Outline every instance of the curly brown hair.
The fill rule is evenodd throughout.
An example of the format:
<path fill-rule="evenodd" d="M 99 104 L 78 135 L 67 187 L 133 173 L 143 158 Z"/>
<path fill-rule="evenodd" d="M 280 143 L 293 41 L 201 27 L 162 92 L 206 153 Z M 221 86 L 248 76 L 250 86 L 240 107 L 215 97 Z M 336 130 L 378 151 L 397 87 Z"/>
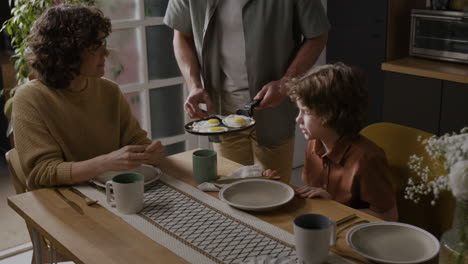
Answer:
<path fill-rule="evenodd" d="M 101 11 L 95 7 L 79 5 L 59 5 L 47 9 L 38 19 L 33 26 L 31 33 L 27 39 L 29 47 L 31 51 L 28 61 L 37 78 L 49 86 L 58 89 L 62 89 L 67 88 L 72 80 L 80 74 L 81 58 L 81 53 L 87 49 L 92 50 L 96 50 L 104 43 L 104 39 L 111 33 L 111 23 L 109 18 L 105 17 Z"/>
<path fill-rule="evenodd" d="M 286 85 L 289 89 L 289 96 L 294 100 L 299 102 L 314 112 L 322 121 L 324 125 L 334 129 L 339 135 L 350 134 L 357 134 L 364 125 L 367 119 L 368 101 L 368 94 L 365 74 L 359 70 L 341 63 L 325 65 L 315 68 L 312 72 L 301 77 L 290 81 Z"/>

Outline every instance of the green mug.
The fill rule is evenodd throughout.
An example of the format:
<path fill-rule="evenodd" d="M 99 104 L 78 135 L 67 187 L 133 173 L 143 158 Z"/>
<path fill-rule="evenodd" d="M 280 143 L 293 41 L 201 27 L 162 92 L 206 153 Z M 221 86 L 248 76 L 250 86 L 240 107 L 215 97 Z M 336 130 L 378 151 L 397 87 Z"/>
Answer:
<path fill-rule="evenodd" d="M 193 175 L 195 180 L 198 184 L 209 181 L 216 180 L 217 178 L 217 154 L 214 150 L 209 150 L 203 149 L 205 150 L 200 150 L 193 152 L 192 156 L 193 168 Z"/>

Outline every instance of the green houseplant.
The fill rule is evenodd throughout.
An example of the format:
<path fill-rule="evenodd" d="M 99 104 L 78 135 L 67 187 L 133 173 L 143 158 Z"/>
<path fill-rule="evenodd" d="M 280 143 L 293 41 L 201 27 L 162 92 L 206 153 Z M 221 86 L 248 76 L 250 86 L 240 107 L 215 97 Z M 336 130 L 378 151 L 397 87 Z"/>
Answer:
<path fill-rule="evenodd" d="M 8 91 L 7 100 L 5 103 L 4 112 L 6 116 L 10 121 L 7 131 L 7 137 L 11 134 L 12 130 L 11 115 L 14 96 L 17 87 L 29 80 L 30 71 L 27 64 L 27 57 L 29 50 L 27 46 L 26 39 L 29 34 L 33 24 L 37 17 L 49 7 L 60 3 L 75 4 L 82 4 L 93 5 L 96 0 L 15 0 L 15 7 L 11 9 L 12 17 L 4 23 L 0 31 L 6 30 L 6 31 L 11 38 L 11 45 L 14 50 L 12 58 L 14 62 L 14 66 L 16 73 L 17 86 L 10 89 L 5 88 L 0 91 L 0 96 L 6 96 L 5 92 Z"/>

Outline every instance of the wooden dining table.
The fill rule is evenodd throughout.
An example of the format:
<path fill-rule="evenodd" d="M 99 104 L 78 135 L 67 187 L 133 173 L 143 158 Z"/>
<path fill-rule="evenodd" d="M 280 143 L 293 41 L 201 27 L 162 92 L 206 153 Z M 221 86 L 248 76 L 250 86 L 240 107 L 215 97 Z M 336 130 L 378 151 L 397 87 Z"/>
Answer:
<path fill-rule="evenodd" d="M 84 199 L 66 188 L 60 190 L 65 197 L 79 205 L 83 210 L 83 214 L 74 213 L 74 209 L 67 204 L 50 188 L 46 188 L 13 196 L 8 198 L 8 204 L 25 220 L 27 224 L 52 243 L 57 250 L 68 256 L 76 263 L 186 263 L 188 262 L 165 247 L 157 243 L 113 213 L 100 205 L 87 206 Z M 303 214 L 314 213 L 325 215 L 336 221 L 352 214 L 357 214 L 357 218 L 339 227 L 338 230 L 345 228 L 344 232 L 340 232 L 336 245 L 332 250 L 335 253 L 358 263 L 369 263 L 367 260 L 358 255 L 349 248 L 345 241 L 345 235 L 353 223 L 367 221 L 373 222 L 382 220 L 334 201 L 323 199 L 306 199 L 295 197 L 292 201 L 281 207 L 272 211 L 264 212 L 249 212 L 251 215 L 293 234 L 293 221 L 295 217 Z M 193 186 L 197 186 L 192 176 L 192 154 L 193 150 L 166 157 L 161 163 L 159 167 L 164 173 Z M 242 166 L 237 163 L 222 157 L 218 156 L 218 176 L 223 178 Z M 218 192 L 210 192 L 212 196 L 218 198 Z"/>

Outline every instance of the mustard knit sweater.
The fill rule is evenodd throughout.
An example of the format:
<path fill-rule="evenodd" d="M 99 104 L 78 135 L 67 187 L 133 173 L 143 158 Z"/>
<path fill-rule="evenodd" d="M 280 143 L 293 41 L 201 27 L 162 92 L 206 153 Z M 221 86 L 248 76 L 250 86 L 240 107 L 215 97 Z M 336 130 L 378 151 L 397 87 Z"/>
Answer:
<path fill-rule="evenodd" d="M 15 147 L 18 152 L 22 167 L 26 174 L 28 189 L 34 189 L 51 186 L 71 184 L 71 163 L 86 160 L 109 153 L 127 145 L 147 144 L 152 143 L 133 115 L 125 98 L 116 84 L 103 78 L 88 78 L 88 84 L 86 88 L 79 92 L 49 88 L 37 80 L 31 81 L 19 88 L 14 97 L 13 118 Z"/>

